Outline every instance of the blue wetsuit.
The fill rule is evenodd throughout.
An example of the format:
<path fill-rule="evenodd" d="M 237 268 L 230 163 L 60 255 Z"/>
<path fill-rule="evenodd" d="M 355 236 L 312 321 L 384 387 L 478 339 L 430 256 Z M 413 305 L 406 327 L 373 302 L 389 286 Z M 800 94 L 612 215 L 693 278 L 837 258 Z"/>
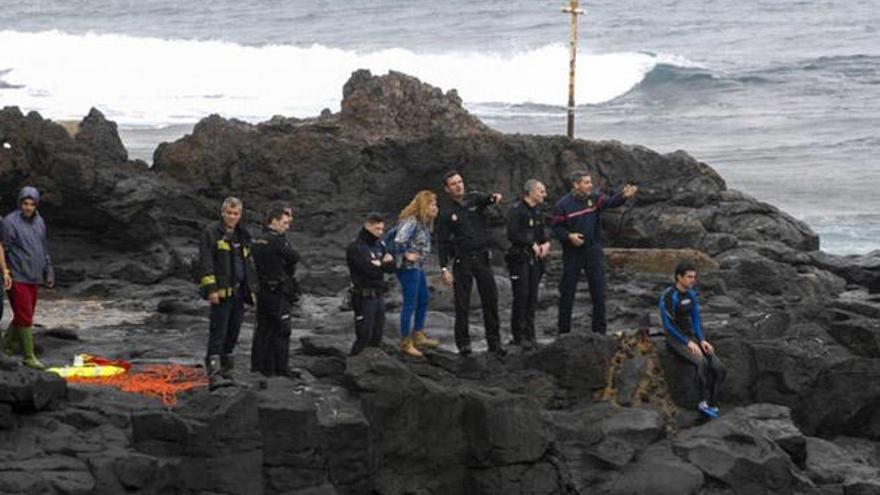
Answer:
<path fill-rule="evenodd" d="M 708 388 L 709 405 L 715 405 L 720 390 L 726 375 L 726 370 L 723 364 L 716 354 L 705 354 L 701 349 L 699 355 L 692 354 L 687 343 L 692 339 L 699 343 L 705 339 L 701 321 L 699 304 L 696 291 L 692 289 L 683 292 L 678 290 L 676 286 L 672 286 L 663 291 L 659 301 L 659 309 L 664 328 L 666 332 L 666 343 L 670 350 L 696 368 L 696 378 L 701 401 L 706 400 L 706 393 Z"/>

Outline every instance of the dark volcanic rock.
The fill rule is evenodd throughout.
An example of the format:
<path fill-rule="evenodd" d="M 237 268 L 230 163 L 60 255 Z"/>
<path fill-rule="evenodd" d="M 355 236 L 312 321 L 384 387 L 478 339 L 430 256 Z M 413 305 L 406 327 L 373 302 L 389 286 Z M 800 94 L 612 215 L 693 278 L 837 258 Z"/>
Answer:
<path fill-rule="evenodd" d="M 0 403 L 7 404 L 15 408 L 32 409 L 39 410 L 44 409 L 65 398 L 67 391 L 66 382 L 54 373 L 36 371 L 22 366 L 12 370 L 0 370 Z"/>

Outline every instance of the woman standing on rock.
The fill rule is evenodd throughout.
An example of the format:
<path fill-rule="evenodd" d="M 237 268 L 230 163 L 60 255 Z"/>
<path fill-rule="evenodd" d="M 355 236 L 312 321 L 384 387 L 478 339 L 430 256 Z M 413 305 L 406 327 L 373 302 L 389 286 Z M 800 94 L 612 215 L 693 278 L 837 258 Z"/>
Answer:
<path fill-rule="evenodd" d="M 438 213 L 437 199 L 436 194 L 428 190 L 422 190 L 416 194 L 412 201 L 401 211 L 393 239 L 393 250 L 403 256 L 396 274 L 401 284 L 403 299 L 403 307 L 401 311 L 401 350 L 406 354 L 413 357 L 423 357 L 419 349 L 438 347 L 439 342 L 426 336 L 424 328 L 429 298 L 426 275 L 424 269 L 424 263 L 430 252 L 433 225 Z M 410 336 L 411 328 L 415 329 Z"/>

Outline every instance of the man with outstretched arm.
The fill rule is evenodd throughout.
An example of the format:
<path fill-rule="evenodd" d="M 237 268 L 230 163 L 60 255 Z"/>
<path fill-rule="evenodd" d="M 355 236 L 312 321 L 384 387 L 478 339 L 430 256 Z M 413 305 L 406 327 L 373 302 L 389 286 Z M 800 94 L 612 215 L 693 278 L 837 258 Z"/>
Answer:
<path fill-rule="evenodd" d="M 659 307 L 661 318 L 666 334 L 666 344 L 673 353 L 695 367 L 697 386 L 699 391 L 700 401 L 696 409 L 709 418 L 716 418 L 719 414 L 717 403 L 718 395 L 726 375 L 726 369 L 716 354 L 714 347 L 705 337 L 701 322 L 700 310 L 695 287 L 697 276 L 696 266 L 689 262 L 680 262 L 675 269 L 675 284 L 665 289 L 660 298 Z"/>
<path fill-rule="evenodd" d="M 453 285 L 455 306 L 455 339 L 460 355 L 465 356 L 472 352 L 470 341 L 468 317 L 472 284 L 475 279 L 481 300 L 488 350 L 500 357 L 506 354 L 501 344 L 498 304 L 498 293 L 491 264 L 491 254 L 489 246 L 486 222 L 486 210 L 489 206 L 501 203 L 502 197 L 499 193 L 488 194 L 466 193 L 463 179 L 459 172 L 451 171 L 444 176 L 443 183 L 449 200 L 441 209 L 438 219 L 438 235 L 439 259 L 444 284 Z"/>
<path fill-rule="evenodd" d="M 355 317 L 356 338 L 349 355 L 357 355 L 368 347 L 378 348 L 381 344 L 385 321 L 384 294 L 386 290 L 384 275 L 394 273 L 396 267 L 393 255 L 389 253 L 383 242 L 385 226 L 383 217 L 377 213 L 371 213 L 366 216 L 363 227 L 354 242 L 349 245 L 346 251 L 346 258 L 352 282 L 351 299 Z"/>
<path fill-rule="evenodd" d="M 559 287 L 560 297 L 558 316 L 558 334 L 570 333 L 571 327 L 572 311 L 579 278 L 581 271 L 586 273 L 593 307 L 592 318 L 592 331 L 604 335 L 607 331 L 607 323 L 605 310 L 606 284 L 603 262 L 604 258 L 601 235 L 601 212 L 606 209 L 620 206 L 637 193 L 638 186 L 627 184 L 618 192 L 608 193 L 594 189 L 591 176 L 586 171 L 579 171 L 572 174 L 571 179 L 572 190 L 561 198 L 555 205 L 552 216 L 552 231 L 554 236 L 561 243 L 563 250 L 563 272 Z"/>
<path fill-rule="evenodd" d="M 221 219 L 207 226 L 202 235 L 200 245 L 199 278 L 199 292 L 210 304 L 210 320 L 206 359 L 206 369 L 212 389 L 232 384 L 232 371 L 234 367 L 233 351 L 237 343 L 244 315 L 244 304 L 253 305 L 253 296 L 257 291 L 257 276 L 251 255 L 252 241 L 251 235 L 240 223 L 243 211 L 242 201 L 234 197 L 228 197 L 222 204 L 220 213 Z"/>
<path fill-rule="evenodd" d="M 539 209 L 539 205 L 543 203 L 546 197 L 546 189 L 543 183 L 535 179 L 529 179 L 524 186 L 524 195 L 520 201 L 510 209 L 507 218 L 507 235 L 511 245 L 506 256 L 513 293 L 513 302 L 511 316 L 511 331 L 514 345 L 521 345 L 525 351 L 536 347 L 535 314 L 537 306 L 539 284 L 544 272 L 544 259 L 550 252 L 550 243 L 545 228 L 544 216 Z"/>

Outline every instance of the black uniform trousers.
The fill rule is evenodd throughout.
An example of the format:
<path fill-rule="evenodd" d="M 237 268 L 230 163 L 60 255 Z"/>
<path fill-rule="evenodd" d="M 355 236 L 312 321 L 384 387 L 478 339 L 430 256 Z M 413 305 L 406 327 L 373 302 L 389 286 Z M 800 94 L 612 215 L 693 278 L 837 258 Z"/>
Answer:
<path fill-rule="evenodd" d="M 455 339 L 457 347 L 461 349 L 466 346 L 470 346 L 469 325 L 469 314 L 472 283 L 476 280 L 481 302 L 487 343 L 490 349 L 496 349 L 500 347 L 500 331 L 498 307 L 498 293 L 488 251 L 474 254 L 457 257 L 453 266 L 455 311 Z"/>
<path fill-rule="evenodd" d="M 207 359 L 214 355 L 222 356 L 232 354 L 238 339 L 244 315 L 244 289 L 234 290 L 232 297 L 221 299 L 219 303 L 210 306 L 209 323 L 209 335 L 207 349 Z"/>
<path fill-rule="evenodd" d="M 536 341 L 535 323 L 535 314 L 537 307 L 539 284 L 544 272 L 544 263 L 530 256 L 526 259 L 514 261 L 508 264 L 513 295 L 513 302 L 511 318 L 511 332 L 515 343 L 520 343 L 524 340 L 534 342 Z"/>
<path fill-rule="evenodd" d="M 291 330 L 290 321 L 290 309 L 289 296 L 277 290 L 262 285 L 257 302 L 257 324 L 253 339 L 251 358 L 251 371 L 259 372 L 266 376 L 273 376 L 277 375 L 286 376 L 289 372 L 288 361 Z"/>
<path fill-rule="evenodd" d="M 367 347 L 379 347 L 382 341 L 385 318 L 384 298 L 380 291 L 362 291 L 355 288 L 352 292 L 352 306 L 354 311 L 356 339 L 351 349 L 351 356 L 357 355 Z"/>
<path fill-rule="evenodd" d="M 600 245 L 586 245 L 581 248 L 564 249 L 563 254 L 563 272 L 559 287 L 560 295 L 558 318 L 558 330 L 560 334 L 569 333 L 571 328 L 572 311 L 578 282 L 581 272 L 586 273 L 592 304 L 592 331 L 601 334 L 605 334 L 607 330 L 606 311 L 606 283 L 603 263 L 604 255 Z"/>

